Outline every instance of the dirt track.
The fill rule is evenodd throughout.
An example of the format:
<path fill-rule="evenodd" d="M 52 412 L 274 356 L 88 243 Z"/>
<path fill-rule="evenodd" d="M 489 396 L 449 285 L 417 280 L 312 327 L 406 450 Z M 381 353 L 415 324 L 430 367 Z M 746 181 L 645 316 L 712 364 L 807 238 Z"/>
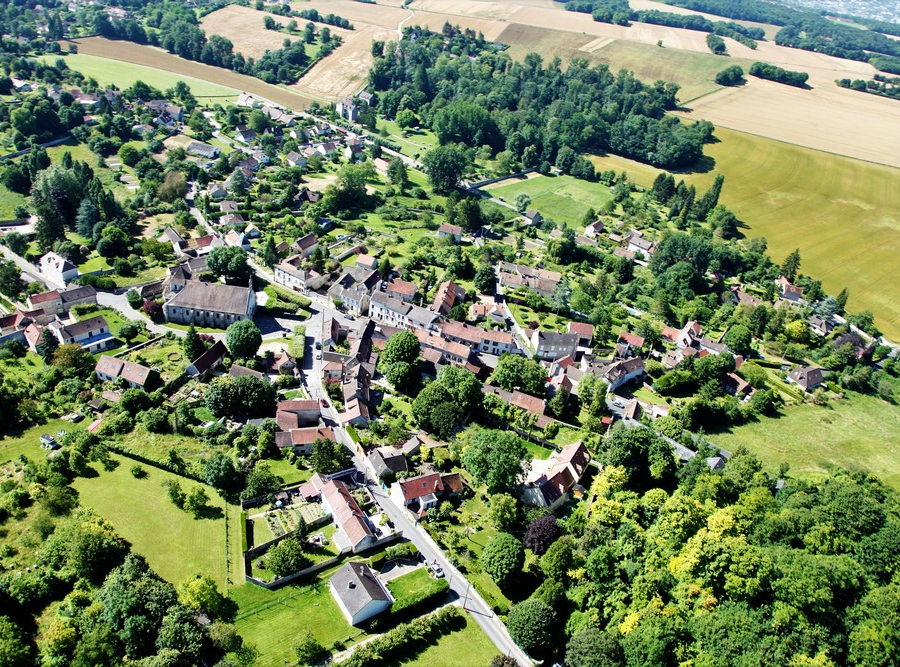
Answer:
<path fill-rule="evenodd" d="M 182 59 L 158 48 L 138 45 L 123 41 L 114 41 L 96 37 L 74 40 L 81 53 L 147 66 L 208 81 L 239 90 L 248 92 L 294 110 L 305 109 L 314 100 L 297 92 L 265 83 L 255 78 L 219 68 Z"/>

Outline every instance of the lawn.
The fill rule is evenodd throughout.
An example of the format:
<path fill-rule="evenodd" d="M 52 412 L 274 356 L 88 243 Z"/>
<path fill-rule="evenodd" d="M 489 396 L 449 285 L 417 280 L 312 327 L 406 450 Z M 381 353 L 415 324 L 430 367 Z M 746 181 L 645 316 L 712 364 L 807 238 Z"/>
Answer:
<path fill-rule="evenodd" d="M 377 123 L 378 132 L 387 131 L 387 139 L 400 145 L 402 152 L 408 156 L 413 157 L 418 154 L 422 155 L 429 150 L 437 146 L 437 138 L 430 130 L 424 129 L 417 130 L 407 129 L 404 137 L 403 132 L 395 122 L 379 119 Z"/>
<path fill-rule="evenodd" d="M 305 469 L 300 469 L 295 465 L 284 459 L 267 459 L 270 468 L 273 473 L 282 477 L 286 484 L 294 484 L 308 481 L 312 475 L 312 471 Z"/>
<path fill-rule="evenodd" d="M 711 158 L 710 170 L 686 175 L 675 174 L 704 193 L 718 172 L 726 176 L 721 202 L 733 210 L 747 227 L 742 230 L 748 238 L 766 237 L 771 256 L 777 263 L 798 246 L 802 257 L 801 271 L 821 280 L 826 291 L 835 295 L 846 286 L 850 292 L 848 307 L 851 312 L 871 310 L 879 327 L 888 338 L 900 341 L 900 312 L 896 307 L 900 294 L 900 281 L 895 280 L 894 269 L 900 245 L 900 191 L 896 185 L 900 170 L 796 146 L 724 128 L 716 128 L 717 141 L 704 147 L 705 154 Z M 659 170 L 620 157 L 606 156 L 591 159 L 597 168 L 628 172 L 630 178 L 639 185 L 650 186 Z"/>
<path fill-rule="evenodd" d="M 492 659 L 498 652 L 495 646 L 474 620 L 470 614 L 464 614 L 465 627 L 453 633 L 440 637 L 436 643 L 418 654 L 401 659 L 396 664 L 411 667 L 432 667 L 463 664 L 476 665 L 488 665 Z M 461 657 L 464 651 L 465 659 Z"/>
<path fill-rule="evenodd" d="M 0 185 L 0 220 L 10 220 L 14 218 L 15 214 L 15 210 L 17 206 L 25 206 L 28 202 L 27 197 L 11 191 L 4 185 Z"/>
<path fill-rule="evenodd" d="M 522 438 L 522 441 L 531 457 L 536 459 L 543 460 L 549 459 L 554 452 L 554 451 L 546 447 L 544 447 L 529 440 Z"/>
<path fill-rule="evenodd" d="M 167 461 L 169 449 L 174 449 L 189 464 L 201 465 L 214 449 L 207 446 L 199 439 L 172 433 L 150 433 L 142 426 L 138 424 L 133 431 L 121 437 L 119 441 L 122 446 L 131 451 L 157 461 Z"/>
<path fill-rule="evenodd" d="M 299 584 L 291 584 L 276 590 L 272 591 L 247 583 L 232 589 L 229 594 L 238 603 L 239 609 L 235 625 L 241 636 L 259 650 L 260 656 L 256 664 L 260 667 L 281 667 L 286 664 L 294 664 L 293 644 L 307 630 L 311 631 L 318 641 L 330 649 L 336 641 L 348 643 L 362 637 L 364 633 L 350 626 L 339 609 L 328 587 L 328 580 L 340 566 L 325 570 Z"/>
<path fill-rule="evenodd" d="M 153 344 L 129 354 L 129 360 L 144 364 L 158 369 L 164 382 L 181 375 L 190 361 L 185 360 L 180 339 L 170 341 L 165 338 Z"/>
<path fill-rule="evenodd" d="M 396 600 L 414 595 L 431 581 L 431 575 L 426 567 L 421 567 L 388 582 L 388 588 Z"/>
<path fill-rule="evenodd" d="M 784 407 L 779 418 L 766 418 L 740 426 L 727 433 L 714 433 L 707 435 L 712 443 L 732 451 L 742 444 L 759 456 L 773 473 L 781 463 L 789 463 L 792 475 L 810 477 L 824 474 L 829 465 L 868 470 L 896 489 L 900 489 L 900 409 L 876 397 L 848 393 L 849 399 L 832 402 L 829 407 L 819 407 L 808 404 Z"/>
<path fill-rule="evenodd" d="M 69 431 L 84 429 L 87 419 L 78 424 L 60 419 L 52 419 L 40 425 L 36 425 L 24 430 L 16 429 L 4 430 L 4 436 L 0 441 L 0 464 L 17 459 L 20 455 L 24 455 L 33 460 L 39 460 L 46 457 L 47 452 L 41 449 L 39 443 L 39 436 L 45 433 L 55 436 L 60 430 Z"/>
<path fill-rule="evenodd" d="M 513 202 L 518 194 L 524 193 L 531 197 L 530 208 L 537 209 L 546 217 L 560 223 L 564 223 L 578 228 L 589 207 L 598 210 L 611 198 L 608 187 L 599 183 L 592 183 L 565 175 L 555 176 L 547 175 L 506 181 L 488 190 L 492 197 L 503 197 L 509 202 Z"/>
<path fill-rule="evenodd" d="M 189 85 L 193 94 L 201 104 L 223 103 L 236 100 L 240 91 L 206 81 L 173 73 L 164 70 L 86 54 L 63 55 L 69 67 L 97 80 L 100 85 L 112 84 L 121 89 L 126 89 L 139 80 L 162 91 L 173 86 L 180 80 Z M 55 62 L 59 55 L 40 56 L 38 60 L 51 63 Z"/>
<path fill-rule="evenodd" d="M 124 184 L 118 181 L 115 173 L 104 165 L 97 166 L 100 157 L 85 145 L 78 142 L 73 138 L 66 142 L 46 149 L 48 155 L 53 163 L 61 162 L 65 153 L 70 153 L 73 159 L 85 162 L 93 169 L 95 174 L 106 188 L 111 190 L 117 198 L 122 199 L 132 196 L 132 192 L 127 189 Z"/>
<path fill-rule="evenodd" d="M 146 465 L 142 466 L 147 473 L 145 479 L 137 479 L 129 472 L 135 462 L 123 457 L 114 457 L 120 464 L 115 470 L 108 472 L 101 470 L 95 478 L 77 478 L 72 484 L 79 493 L 81 504 L 92 508 L 109 521 L 120 535 L 130 542 L 133 550 L 145 556 L 153 569 L 168 581 L 177 584 L 197 573 L 210 575 L 223 588 L 226 577 L 225 535 L 225 519 L 196 519 L 189 513 L 177 508 L 169 499 L 162 483 L 166 480 L 178 480 L 186 494 L 200 484 Z M 222 508 L 224 504 L 211 488 L 204 486 L 212 506 Z"/>
<path fill-rule="evenodd" d="M 119 312 L 111 308 L 105 307 L 96 307 L 89 312 L 79 315 L 72 314 L 76 320 L 80 321 L 92 318 L 98 316 L 103 316 L 109 326 L 111 333 L 115 336 L 125 319 Z"/>

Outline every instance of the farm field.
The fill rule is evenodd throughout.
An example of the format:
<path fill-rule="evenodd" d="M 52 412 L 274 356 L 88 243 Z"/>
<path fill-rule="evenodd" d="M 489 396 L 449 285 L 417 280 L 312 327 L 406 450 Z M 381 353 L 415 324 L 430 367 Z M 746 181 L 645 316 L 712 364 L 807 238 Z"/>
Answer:
<path fill-rule="evenodd" d="M 63 55 L 63 58 L 70 68 L 96 80 L 101 85 L 114 85 L 123 90 L 129 87 L 139 80 L 162 91 L 172 87 L 180 80 L 190 86 L 192 92 L 201 104 L 212 104 L 236 100 L 240 90 L 218 85 L 202 79 L 181 75 L 165 70 L 83 53 Z M 51 64 L 60 56 L 46 55 L 37 59 Z"/>
<path fill-rule="evenodd" d="M 747 237 L 766 237 L 773 260 L 780 261 L 795 248 L 799 247 L 802 259 L 801 271 L 821 279 L 827 291 L 836 293 L 846 286 L 850 291 L 850 311 L 870 310 L 875 313 L 878 326 L 890 340 L 900 340 L 900 287 L 893 274 L 900 245 L 900 189 L 897 184 L 900 170 L 809 149 L 723 128 L 717 128 L 716 135 L 720 141 L 706 146 L 705 153 L 715 161 L 714 171 L 676 176 L 702 190 L 708 189 L 717 171 L 727 176 L 721 199 L 748 227 L 742 230 Z M 628 172 L 630 178 L 639 185 L 650 186 L 658 170 L 620 157 L 606 156 L 591 158 L 597 168 Z"/>
<path fill-rule="evenodd" d="M 783 417 L 769 418 L 743 425 L 727 433 L 712 433 L 707 436 L 716 445 L 732 451 L 739 445 L 744 445 L 755 454 L 771 469 L 776 469 L 780 463 L 789 463 L 792 476 L 811 477 L 824 474 L 830 465 L 870 471 L 879 477 L 889 486 L 900 490 L 900 410 L 895 406 L 889 406 L 879 397 L 853 394 L 851 399 L 832 402 L 829 407 L 802 405 L 783 408 Z"/>
<path fill-rule="evenodd" d="M 236 5 L 229 5 L 223 8 L 208 14 L 201 20 L 200 26 L 208 35 L 217 34 L 227 38 L 234 44 L 235 50 L 240 52 L 246 57 L 260 58 L 267 50 L 276 50 L 282 47 L 283 40 L 288 37 L 292 41 L 302 41 L 301 37 L 278 31 L 267 30 L 263 23 L 264 17 L 269 16 L 283 25 L 287 25 L 291 18 L 272 15 L 270 13 Z M 332 26 L 327 26 L 333 34 L 337 34 L 346 40 L 354 32 Z M 301 19 L 296 19 L 301 30 L 308 21 Z M 318 31 L 327 24 L 317 24 Z"/>
<path fill-rule="evenodd" d="M 389 39 L 391 35 L 382 28 L 371 26 L 358 27 L 355 31 L 342 31 L 345 35 L 343 44 L 335 49 L 333 53 L 317 63 L 295 84 L 289 87 L 308 96 L 332 100 L 356 94 L 365 87 L 368 76 L 373 60 L 371 53 L 372 41 L 378 39 L 382 40 Z"/>
<path fill-rule="evenodd" d="M 189 513 L 176 507 L 169 499 L 162 484 L 166 479 L 178 480 L 186 494 L 200 484 L 146 465 L 142 466 L 147 473 L 145 479 L 137 479 L 129 472 L 134 462 L 128 458 L 112 457 L 120 463 L 115 470 L 108 472 L 101 470 L 95 478 L 77 478 L 72 485 L 79 492 L 81 504 L 94 510 L 109 521 L 120 535 L 130 542 L 134 551 L 145 556 L 153 569 L 168 581 L 177 584 L 197 573 L 209 575 L 224 589 L 226 575 L 225 542 L 225 519 L 196 519 Z M 211 488 L 203 486 L 211 499 L 209 505 L 221 508 L 223 503 Z"/>
<path fill-rule="evenodd" d="M 532 200 L 529 208 L 537 209 L 555 221 L 577 226 L 581 221 L 585 213 L 592 207 L 598 210 L 610 197 L 608 188 L 598 183 L 592 183 L 565 176 L 539 176 L 505 181 L 485 188 L 494 197 L 503 197 L 511 204 L 519 193 L 528 194 Z"/>
<path fill-rule="evenodd" d="M 240 91 L 245 91 L 257 96 L 295 110 L 303 109 L 313 101 L 295 91 L 265 83 L 258 79 L 228 70 L 186 60 L 168 53 L 162 49 L 96 37 L 74 40 L 78 47 L 79 53 L 140 65 L 168 72 L 179 78 L 191 77 Z"/>

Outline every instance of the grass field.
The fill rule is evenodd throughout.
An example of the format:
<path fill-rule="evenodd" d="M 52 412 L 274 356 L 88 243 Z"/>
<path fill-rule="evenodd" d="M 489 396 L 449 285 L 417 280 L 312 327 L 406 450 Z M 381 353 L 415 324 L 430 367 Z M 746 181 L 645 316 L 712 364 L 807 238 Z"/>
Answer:
<path fill-rule="evenodd" d="M 494 645 L 469 614 L 464 614 L 465 627 L 458 631 L 443 636 L 433 645 L 416 655 L 401 659 L 393 664 L 411 667 L 440 667 L 450 665 L 470 664 L 475 665 L 488 665 L 492 659 L 498 652 Z"/>
<path fill-rule="evenodd" d="M 849 399 L 833 402 L 828 408 L 810 405 L 790 406 L 783 409 L 781 417 L 764 419 L 741 426 L 728 433 L 709 433 L 710 441 L 730 451 L 743 444 L 762 459 L 773 472 L 782 462 L 791 465 L 791 475 L 814 477 L 825 472 L 830 465 L 869 470 L 889 485 L 900 490 L 900 409 L 876 397 L 851 394 Z"/>
<path fill-rule="evenodd" d="M 120 464 L 115 470 L 108 472 L 101 470 L 96 478 L 77 478 L 73 485 L 79 493 L 82 505 L 92 508 L 109 521 L 120 535 L 130 542 L 133 550 L 145 556 L 154 570 L 167 580 L 177 584 L 197 573 L 210 575 L 223 588 L 226 576 L 225 539 L 225 519 L 196 519 L 189 513 L 177 508 L 167 497 L 167 491 L 160 485 L 166 480 L 178 480 L 183 490 L 188 493 L 199 484 L 149 466 L 143 465 L 148 477 L 137 479 L 130 473 L 133 461 L 126 458 L 114 457 Z M 210 487 L 203 487 L 210 497 L 210 505 L 220 507 L 224 505 Z"/>
<path fill-rule="evenodd" d="M 0 185 L 0 220 L 4 220 L 13 219 L 16 207 L 22 205 L 27 205 L 27 197 L 11 191 L 3 185 Z"/>
<path fill-rule="evenodd" d="M 60 430 L 71 431 L 84 429 L 84 421 L 79 425 L 74 425 L 68 421 L 60 419 L 52 419 L 43 424 L 34 426 L 27 429 L 5 431 L 3 437 L 0 441 L 0 464 L 14 460 L 23 455 L 35 461 L 46 458 L 47 452 L 41 449 L 39 443 L 40 435 L 46 433 L 55 436 Z"/>
<path fill-rule="evenodd" d="M 199 79 L 170 72 L 165 70 L 82 53 L 63 56 L 70 68 L 96 80 L 101 85 L 113 84 L 123 90 L 129 87 L 139 80 L 162 91 L 172 87 L 180 80 L 187 84 L 196 98 L 203 104 L 223 103 L 236 100 L 240 91 Z M 51 63 L 58 59 L 58 55 L 42 56 L 39 60 Z"/>
<path fill-rule="evenodd" d="M 507 181 L 487 189 L 493 197 L 503 197 L 511 203 L 519 193 L 525 193 L 531 197 L 530 207 L 541 211 L 544 217 L 574 226 L 578 226 L 587 210 L 592 207 L 599 210 L 610 197 L 608 188 L 598 183 L 592 183 L 564 175 L 562 176 L 541 176 Z"/>
<path fill-rule="evenodd" d="M 232 589 L 229 595 L 240 605 L 235 625 L 244 640 L 254 645 L 261 653 L 256 664 L 260 667 L 280 667 L 287 664 L 294 664 L 293 644 L 306 630 L 310 630 L 323 645 L 330 649 L 336 640 L 348 643 L 361 636 L 362 632 L 350 626 L 342 614 L 329 590 L 328 580 L 339 566 L 319 572 L 317 577 L 306 580 L 303 584 L 291 585 L 272 591 L 247 583 Z"/>
<path fill-rule="evenodd" d="M 388 587 L 392 594 L 396 600 L 413 595 L 424 586 L 428 584 L 431 579 L 429 572 L 425 567 L 421 567 L 388 582 Z"/>
<path fill-rule="evenodd" d="M 716 128 L 718 142 L 706 146 L 705 153 L 716 163 L 710 172 L 676 175 L 705 192 L 718 172 L 726 176 L 721 201 L 735 212 L 746 227 L 741 231 L 748 237 L 766 237 L 771 257 L 778 263 L 795 248 L 799 247 L 802 259 L 801 271 L 822 280 L 826 291 L 836 295 L 845 285 L 850 291 L 849 309 L 853 312 L 870 310 L 875 313 L 878 326 L 889 339 L 900 340 L 900 283 L 894 277 L 897 253 L 900 249 L 900 191 L 897 186 L 900 170 L 826 153 L 723 128 Z M 592 158 L 596 168 L 628 172 L 630 180 L 648 187 L 660 170 L 616 156 Z"/>

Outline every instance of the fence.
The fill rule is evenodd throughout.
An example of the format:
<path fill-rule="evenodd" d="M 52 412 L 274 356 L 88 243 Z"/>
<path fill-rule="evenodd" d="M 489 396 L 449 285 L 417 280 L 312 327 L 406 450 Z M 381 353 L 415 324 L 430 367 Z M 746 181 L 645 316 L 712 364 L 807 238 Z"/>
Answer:
<path fill-rule="evenodd" d="M 274 590 L 304 576 L 314 573 L 327 568 L 337 563 L 341 560 L 342 556 L 334 556 L 295 573 L 275 580 L 271 582 L 267 582 L 249 575 L 245 575 L 245 580 L 250 583 L 270 590 Z"/>
<path fill-rule="evenodd" d="M 71 139 L 71 135 L 65 135 L 65 136 L 50 141 L 40 145 L 43 148 L 55 146 L 66 142 Z M 0 157 L 0 161 L 10 159 L 24 155 L 31 152 L 31 148 L 30 148 L 1 156 Z"/>
<path fill-rule="evenodd" d="M 495 183 L 514 178 L 519 178 L 537 170 L 533 167 L 519 172 L 504 175 L 490 179 L 468 184 L 467 189 L 474 190 Z"/>

